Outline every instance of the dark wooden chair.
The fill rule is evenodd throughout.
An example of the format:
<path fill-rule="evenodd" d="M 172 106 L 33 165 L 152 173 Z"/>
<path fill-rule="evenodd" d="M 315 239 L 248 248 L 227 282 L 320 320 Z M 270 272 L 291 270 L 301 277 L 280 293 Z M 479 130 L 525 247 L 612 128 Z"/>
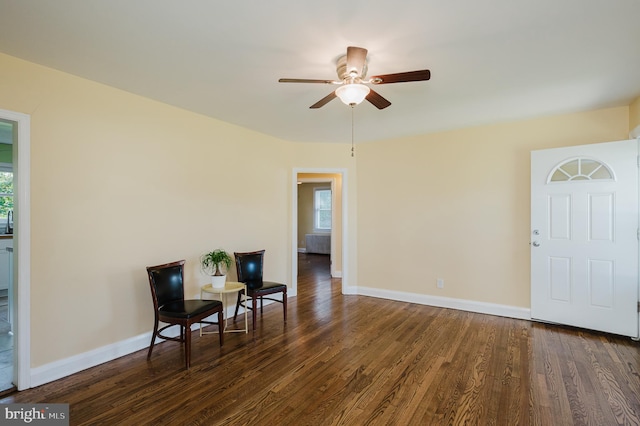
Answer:
<path fill-rule="evenodd" d="M 267 281 L 263 281 L 263 263 L 265 250 L 250 252 L 234 253 L 238 281 L 244 283 L 247 289 L 247 298 L 251 298 L 251 306 L 247 306 L 242 299 L 242 295 L 244 291 L 239 292 L 234 317 L 235 321 L 240 306 L 252 310 L 252 322 L 254 332 L 256 328 L 257 301 L 260 300 L 260 309 L 262 315 L 263 305 L 263 299 L 274 301 L 283 304 L 284 321 L 286 324 L 287 316 L 287 285 L 280 283 Z M 264 296 L 282 293 L 282 299 L 270 298 Z"/>
<path fill-rule="evenodd" d="M 184 299 L 184 260 L 173 262 L 156 266 L 146 267 L 147 271 L 154 305 L 155 323 L 147 358 L 150 360 L 156 337 L 184 343 L 186 368 L 190 368 L 191 342 L 191 325 L 201 322 L 206 318 L 217 313 L 220 341 L 220 345 L 223 346 L 223 307 L 222 302 L 215 300 Z M 180 337 L 173 337 L 161 334 L 164 330 L 175 325 L 180 326 Z M 168 323 L 159 330 L 159 322 Z"/>

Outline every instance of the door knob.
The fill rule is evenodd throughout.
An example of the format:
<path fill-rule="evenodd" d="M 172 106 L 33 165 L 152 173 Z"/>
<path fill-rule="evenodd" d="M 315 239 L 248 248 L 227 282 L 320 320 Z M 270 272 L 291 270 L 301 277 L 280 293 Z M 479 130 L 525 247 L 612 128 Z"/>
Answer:
<path fill-rule="evenodd" d="M 537 241 L 533 241 L 532 244 L 534 247 L 539 247 L 540 245 L 541 244 Z"/>

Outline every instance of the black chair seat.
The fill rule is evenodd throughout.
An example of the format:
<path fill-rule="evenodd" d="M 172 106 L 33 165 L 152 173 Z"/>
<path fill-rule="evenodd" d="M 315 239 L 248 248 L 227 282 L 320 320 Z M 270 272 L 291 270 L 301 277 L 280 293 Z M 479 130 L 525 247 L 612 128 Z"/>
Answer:
<path fill-rule="evenodd" d="M 219 307 L 222 308 L 222 302 L 217 300 L 199 300 L 195 299 L 193 300 L 174 301 L 166 303 L 166 304 L 159 308 L 159 312 L 164 316 L 176 318 L 191 318 L 211 310 Z"/>
<path fill-rule="evenodd" d="M 248 293 L 266 291 L 277 290 L 279 293 L 282 289 L 287 287 L 285 284 L 267 281 L 259 281 L 261 282 L 253 281 L 249 281 L 244 284 L 246 284 Z"/>

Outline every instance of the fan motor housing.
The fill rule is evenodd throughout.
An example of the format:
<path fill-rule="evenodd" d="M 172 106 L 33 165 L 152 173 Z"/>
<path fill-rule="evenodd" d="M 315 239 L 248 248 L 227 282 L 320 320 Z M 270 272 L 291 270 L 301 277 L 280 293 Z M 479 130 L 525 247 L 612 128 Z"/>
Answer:
<path fill-rule="evenodd" d="M 352 78 L 352 75 L 348 72 L 347 67 L 347 55 L 343 55 L 338 58 L 336 62 L 337 66 L 336 68 L 337 74 L 340 80 L 344 80 Z M 361 80 L 365 78 L 367 71 L 367 65 L 366 62 L 363 66 L 362 75 L 355 75 Z"/>

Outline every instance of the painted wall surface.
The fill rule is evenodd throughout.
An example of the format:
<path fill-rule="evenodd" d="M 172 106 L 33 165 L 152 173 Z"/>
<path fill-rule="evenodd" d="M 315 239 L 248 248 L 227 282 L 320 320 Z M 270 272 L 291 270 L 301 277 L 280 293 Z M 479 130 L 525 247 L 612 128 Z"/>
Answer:
<path fill-rule="evenodd" d="M 290 251 L 291 143 L 283 141 L 17 59 L 0 54 L 0 108 L 31 115 L 31 356 L 33 368 L 151 331 L 153 312 L 145 267 L 186 258 L 187 297 L 199 296 L 199 286 L 207 282 L 197 263 L 202 252 L 221 247 L 230 252 L 266 249 L 265 278 L 285 282 L 290 281 L 291 261 Z"/>
<path fill-rule="evenodd" d="M 629 109 L 629 132 L 634 130 L 640 126 L 640 97 L 638 97 L 630 104 Z"/>
<path fill-rule="evenodd" d="M 361 286 L 530 308 L 530 150 L 628 139 L 628 107 L 621 107 L 590 112 L 473 128 L 417 137 L 364 144 L 358 148 L 358 274 Z M 436 289 L 436 278 L 444 278 L 444 289 Z"/>

